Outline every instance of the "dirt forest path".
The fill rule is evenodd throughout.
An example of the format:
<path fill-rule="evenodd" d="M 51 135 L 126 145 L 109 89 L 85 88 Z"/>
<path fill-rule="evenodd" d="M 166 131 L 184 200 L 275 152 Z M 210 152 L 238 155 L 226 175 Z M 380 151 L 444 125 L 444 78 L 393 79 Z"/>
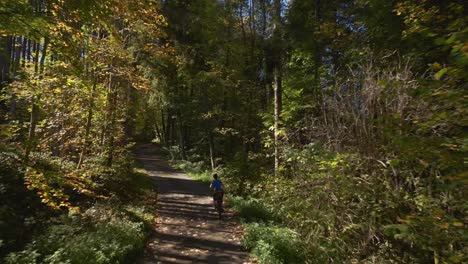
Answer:
<path fill-rule="evenodd" d="M 205 184 L 193 180 L 183 173 L 172 168 L 166 161 L 156 154 L 157 147 L 152 145 L 144 145 L 137 148 L 137 159 L 142 163 L 144 168 L 155 181 L 158 188 L 158 199 L 156 229 L 147 243 L 145 256 L 138 263 L 178 263 L 250 263 L 248 254 L 242 247 L 240 243 L 240 228 L 231 213 L 227 212 L 223 220 L 219 220 L 217 215 L 213 208 L 209 187 Z"/>

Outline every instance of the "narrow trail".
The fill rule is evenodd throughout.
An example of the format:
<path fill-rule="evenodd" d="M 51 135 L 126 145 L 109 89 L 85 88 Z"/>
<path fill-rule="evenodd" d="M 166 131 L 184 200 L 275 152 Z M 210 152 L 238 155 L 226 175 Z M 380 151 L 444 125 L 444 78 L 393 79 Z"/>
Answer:
<path fill-rule="evenodd" d="M 145 145 L 138 148 L 137 153 L 137 158 L 148 172 L 151 178 L 155 180 L 158 188 L 158 199 L 156 229 L 148 241 L 145 255 L 139 263 L 145 264 L 154 263 L 246 263 L 250 263 L 248 254 L 242 247 L 240 243 L 240 228 L 231 213 L 227 212 L 223 220 L 218 220 L 218 216 L 213 208 L 211 195 L 207 185 L 191 179 L 186 174 L 174 169 L 156 153 L 156 147 L 151 145 Z"/>

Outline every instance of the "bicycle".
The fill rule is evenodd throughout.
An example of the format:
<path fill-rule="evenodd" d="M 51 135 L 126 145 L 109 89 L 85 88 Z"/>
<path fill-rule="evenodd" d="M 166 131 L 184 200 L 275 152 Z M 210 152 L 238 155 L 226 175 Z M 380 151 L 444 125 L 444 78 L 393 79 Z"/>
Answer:
<path fill-rule="evenodd" d="M 214 193 L 215 209 L 216 209 L 218 213 L 219 219 L 222 219 L 222 214 L 224 210 L 223 209 L 223 192 L 221 191 L 217 191 Z"/>

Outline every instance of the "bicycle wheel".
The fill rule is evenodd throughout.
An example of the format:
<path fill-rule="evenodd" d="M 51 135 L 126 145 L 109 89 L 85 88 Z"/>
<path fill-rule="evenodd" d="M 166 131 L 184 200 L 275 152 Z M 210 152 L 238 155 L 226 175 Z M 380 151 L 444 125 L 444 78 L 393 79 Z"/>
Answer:
<path fill-rule="evenodd" d="M 218 213 L 219 219 L 222 219 L 223 208 L 222 207 L 222 195 L 219 193 L 217 193 L 215 197 L 216 199 L 216 209 Z"/>
<path fill-rule="evenodd" d="M 217 209 L 219 217 L 219 219 L 222 219 L 222 214 L 223 210 L 222 205 L 222 200 L 219 198 L 217 201 Z"/>

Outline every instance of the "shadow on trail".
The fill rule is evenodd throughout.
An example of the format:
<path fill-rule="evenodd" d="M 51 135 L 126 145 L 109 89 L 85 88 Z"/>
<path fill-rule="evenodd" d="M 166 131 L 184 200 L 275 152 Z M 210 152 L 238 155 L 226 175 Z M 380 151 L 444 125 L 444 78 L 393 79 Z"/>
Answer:
<path fill-rule="evenodd" d="M 222 252 L 227 254 L 234 253 L 242 249 L 240 246 L 234 245 L 228 242 L 223 242 L 202 238 L 193 237 L 186 235 L 172 235 L 159 232 L 155 232 L 156 236 L 160 239 L 161 242 L 166 243 L 171 243 L 183 241 L 193 245 L 192 249 L 208 250 L 216 252 L 217 251 Z"/>
<path fill-rule="evenodd" d="M 191 252 L 207 252 L 208 255 L 197 257 L 188 255 L 187 253 L 182 251 L 176 252 L 168 252 L 163 249 L 161 250 L 157 249 L 156 254 L 162 258 L 158 263 L 173 263 L 171 264 L 180 263 L 232 263 L 233 257 L 237 255 L 239 251 L 243 251 L 242 247 L 233 244 L 229 242 L 221 242 L 208 239 L 200 239 L 185 235 L 170 235 L 158 232 L 155 234 L 159 239 L 160 243 L 173 245 L 181 250 L 182 250 L 182 247 L 178 247 L 182 240 L 184 244 L 195 245 L 191 248 Z"/>
<path fill-rule="evenodd" d="M 162 195 L 165 194 L 182 194 L 198 196 L 211 196 L 211 193 L 207 184 L 202 183 L 191 180 L 182 179 L 165 177 L 161 176 L 150 176 L 156 183 L 158 189 L 158 193 Z"/>
<path fill-rule="evenodd" d="M 178 262 L 181 260 L 186 261 L 181 263 L 205 263 L 211 264 L 224 263 L 228 263 L 231 259 L 229 256 L 225 255 L 223 256 L 217 255 L 217 252 L 214 253 L 209 255 L 205 258 L 202 259 L 183 255 L 177 254 L 165 253 L 161 253 L 161 255 L 160 256 L 166 259 L 177 259 L 178 261 L 164 260 L 158 261 L 158 263 L 165 264 L 173 264 L 180 263 L 182 262 Z"/>
<path fill-rule="evenodd" d="M 137 159 L 157 186 L 158 194 L 156 230 L 148 241 L 146 255 L 140 263 L 169 263 L 174 264 L 197 263 L 248 263 L 248 254 L 244 251 L 235 235 L 238 226 L 231 213 L 226 213 L 223 221 L 219 220 L 216 212 L 213 207 L 212 194 L 207 184 L 192 180 L 185 174 L 179 170 L 173 168 L 160 156 L 153 154 L 155 146 L 147 145 L 136 149 Z"/>

